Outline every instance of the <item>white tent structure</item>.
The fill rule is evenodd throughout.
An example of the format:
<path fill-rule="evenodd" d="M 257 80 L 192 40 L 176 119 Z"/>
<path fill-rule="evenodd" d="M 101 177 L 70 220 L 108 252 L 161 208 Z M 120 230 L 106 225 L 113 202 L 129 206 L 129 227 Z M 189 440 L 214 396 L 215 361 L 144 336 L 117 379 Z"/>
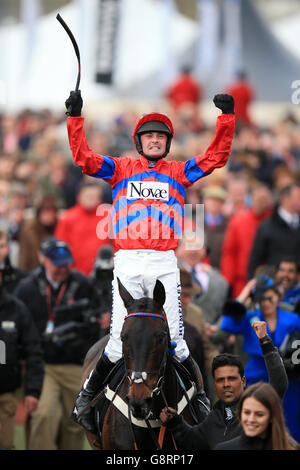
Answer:
<path fill-rule="evenodd" d="M 214 0 L 197 0 L 201 11 L 199 21 L 190 19 L 176 11 L 174 0 L 118 0 L 119 16 L 115 48 L 113 83 L 109 85 L 96 83 L 95 76 L 97 65 L 97 48 L 99 44 L 99 0 L 74 0 L 59 11 L 74 33 L 80 48 L 82 67 L 81 89 L 86 103 L 90 103 L 130 99 L 161 100 L 166 85 L 178 73 L 179 67 L 187 63 L 193 64 L 195 72 L 204 85 L 207 98 L 222 90 L 238 68 L 245 67 L 249 73 L 249 77 L 257 91 L 257 100 L 265 101 L 291 102 L 292 84 L 295 80 L 300 80 L 300 59 L 288 49 L 289 43 L 295 44 L 295 36 L 300 19 L 293 18 L 293 29 L 288 22 L 272 30 L 256 10 L 252 0 L 225 0 L 220 4 Z M 1 57 L 0 64 L 0 107 L 9 110 L 17 110 L 26 107 L 35 108 L 48 107 L 56 110 L 63 109 L 64 101 L 76 84 L 77 63 L 70 40 L 56 19 L 56 12 L 23 23 L 4 25 L 0 28 Z M 284 39 L 285 47 L 277 40 L 276 33 Z M 26 0 L 33 3 L 39 0 Z"/>
<path fill-rule="evenodd" d="M 112 86 L 97 84 L 95 81 L 97 37 L 97 0 L 75 1 L 60 10 L 60 14 L 70 27 L 79 45 L 82 71 L 80 87 L 86 101 L 106 99 L 110 97 L 125 97 L 133 89 L 158 70 L 161 78 L 160 89 L 167 77 L 163 76 L 164 63 L 167 59 L 164 55 L 168 47 L 165 41 L 166 48 L 161 48 L 161 42 L 165 40 L 166 31 L 161 27 L 163 5 L 155 0 L 124 0 L 120 1 L 119 26 L 117 36 L 114 80 Z M 24 24 L 7 25 L 0 28 L 1 59 L 0 64 L 0 104 L 9 109 L 18 109 L 24 107 L 48 107 L 56 109 L 62 106 L 70 90 L 75 88 L 77 69 L 77 63 L 71 42 L 63 29 L 56 19 L 56 12 L 40 18 L 30 36 Z M 168 36 L 174 40 L 169 48 L 183 54 L 186 47 L 194 41 L 197 34 L 197 24 L 176 12 L 168 26 L 176 33 Z M 151 97 L 158 98 L 160 93 L 155 92 Z M 171 71 L 170 60 L 168 66 Z"/>

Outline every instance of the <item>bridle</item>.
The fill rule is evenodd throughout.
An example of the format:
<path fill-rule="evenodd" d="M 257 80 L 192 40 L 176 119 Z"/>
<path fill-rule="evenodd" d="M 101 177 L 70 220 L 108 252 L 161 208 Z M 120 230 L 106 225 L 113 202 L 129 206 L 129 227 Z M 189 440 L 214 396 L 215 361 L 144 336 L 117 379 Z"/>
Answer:
<path fill-rule="evenodd" d="M 127 376 L 129 383 L 129 387 L 133 384 L 138 384 L 142 383 L 150 392 L 152 398 L 161 395 L 165 407 L 168 407 L 168 405 L 163 388 L 164 384 L 164 379 L 168 356 L 168 347 L 165 347 L 164 354 L 160 366 L 158 370 L 148 370 L 140 372 L 136 372 L 128 368 L 124 356 L 125 364 L 125 376 Z M 158 318 L 165 322 L 167 322 L 166 314 L 162 313 L 163 314 L 144 312 L 132 312 L 125 315 L 125 320 L 133 316 Z M 148 414 L 144 419 L 146 423 L 157 450 L 161 450 L 161 445 L 158 439 L 157 439 L 149 421 L 153 416 L 153 412 L 150 410 Z M 128 418 L 130 425 L 131 432 L 133 437 L 134 448 L 138 450 L 135 437 L 132 421 L 130 406 L 128 406 Z M 148 375 L 157 375 L 158 379 L 156 386 L 152 389 L 147 382 Z M 170 345 L 170 332 L 167 324 L 166 334 L 168 338 L 167 346 Z"/>
<path fill-rule="evenodd" d="M 155 396 L 161 395 L 164 402 L 165 406 L 168 406 L 165 395 L 163 389 L 164 382 L 164 378 L 166 367 L 168 355 L 168 349 L 166 346 L 164 353 L 160 366 L 158 370 L 148 370 L 140 372 L 136 372 L 128 368 L 126 362 L 125 357 L 125 375 L 128 377 L 129 385 L 142 383 L 149 390 L 151 394 L 151 399 Z M 125 316 L 125 320 L 133 316 L 158 318 L 167 323 L 167 320 L 165 314 L 152 313 L 146 312 L 132 312 L 134 313 L 129 313 Z M 152 389 L 147 382 L 148 375 L 158 375 L 158 380 L 156 386 Z M 168 344 L 170 341 L 170 337 L 169 328 L 167 327 L 166 333 L 168 337 Z M 150 417 L 152 412 L 150 411 L 146 419 Z"/>

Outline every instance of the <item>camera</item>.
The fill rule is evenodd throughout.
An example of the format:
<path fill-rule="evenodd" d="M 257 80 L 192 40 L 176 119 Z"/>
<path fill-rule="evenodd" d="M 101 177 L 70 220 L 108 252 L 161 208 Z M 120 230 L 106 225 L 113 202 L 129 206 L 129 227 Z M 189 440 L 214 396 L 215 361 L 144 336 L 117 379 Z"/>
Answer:
<path fill-rule="evenodd" d="M 44 334 L 45 340 L 50 341 L 56 344 L 59 343 L 63 343 L 67 341 L 73 340 L 80 336 L 84 329 L 96 323 L 101 314 L 99 310 L 92 307 L 90 300 L 86 297 L 75 302 L 66 305 L 60 306 L 54 309 L 54 327 L 51 332 Z"/>
<path fill-rule="evenodd" d="M 97 305 L 99 305 L 99 309 L 101 313 L 111 312 L 112 306 L 112 291 L 113 269 L 114 268 L 113 253 L 112 249 L 110 245 L 105 245 L 100 249 L 97 257 L 94 264 L 94 268 L 90 278 L 92 282 L 93 286 L 95 290 L 95 300 Z"/>
<path fill-rule="evenodd" d="M 274 282 L 272 278 L 267 275 L 260 275 L 255 279 L 257 279 L 255 288 L 252 289 L 250 296 L 252 300 L 255 304 L 260 302 L 266 290 L 270 289 L 269 288 L 274 286 Z"/>

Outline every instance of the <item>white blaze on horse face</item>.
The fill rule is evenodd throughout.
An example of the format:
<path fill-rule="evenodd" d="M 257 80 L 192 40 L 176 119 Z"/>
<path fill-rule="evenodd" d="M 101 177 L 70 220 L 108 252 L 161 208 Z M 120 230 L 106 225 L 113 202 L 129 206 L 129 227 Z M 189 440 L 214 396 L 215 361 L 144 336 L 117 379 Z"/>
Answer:
<path fill-rule="evenodd" d="M 131 379 L 133 383 L 142 383 L 147 380 L 147 372 L 139 372 L 133 371 L 131 375 Z"/>
<path fill-rule="evenodd" d="M 143 380 L 146 380 L 147 378 L 147 372 L 142 372 L 142 376 Z"/>

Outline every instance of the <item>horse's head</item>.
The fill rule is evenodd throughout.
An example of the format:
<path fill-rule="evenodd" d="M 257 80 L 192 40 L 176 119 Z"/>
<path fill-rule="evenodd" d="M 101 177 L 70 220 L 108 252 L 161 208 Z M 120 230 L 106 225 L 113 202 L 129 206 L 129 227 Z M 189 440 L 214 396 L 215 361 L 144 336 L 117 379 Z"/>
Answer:
<path fill-rule="evenodd" d="M 165 290 L 163 284 L 157 279 L 152 299 L 146 297 L 138 299 L 134 299 L 118 279 L 119 289 L 120 294 L 128 313 L 127 313 L 121 334 L 123 346 L 123 353 L 129 381 L 128 402 L 133 415 L 139 419 L 144 419 L 150 416 L 151 412 L 153 392 L 158 390 L 162 383 L 167 357 L 169 336 L 168 331 L 168 327 L 163 307 L 165 300 Z"/>

